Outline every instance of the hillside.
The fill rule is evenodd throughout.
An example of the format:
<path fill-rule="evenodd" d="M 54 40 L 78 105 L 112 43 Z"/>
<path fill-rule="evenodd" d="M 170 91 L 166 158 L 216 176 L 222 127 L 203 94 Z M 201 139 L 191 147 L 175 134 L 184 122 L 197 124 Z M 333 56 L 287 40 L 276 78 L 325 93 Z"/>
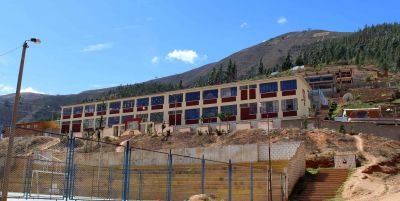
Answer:
<path fill-rule="evenodd" d="M 114 98 L 154 93 L 168 91 L 184 87 L 191 87 L 208 83 L 214 69 L 219 69 L 222 65 L 222 74 L 229 70 L 228 65 L 229 61 L 233 61 L 235 68 L 234 79 L 248 79 L 257 76 L 260 59 L 265 69 L 271 70 L 284 69 L 294 65 L 299 58 L 306 64 L 320 65 L 343 64 L 375 64 L 392 71 L 399 71 L 400 67 L 400 24 L 383 24 L 364 28 L 365 29 L 352 33 L 333 32 L 320 30 L 314 30 L 298 32 L 292 32 L 281 35 L 256 45 L 244 49 L 216 62 L 205 65 L 183 73 L 153 80 L 142 83 L 90 91 L 69 95 L 49 95 L 23 94 L 21 102 L 21 109 L 19 121 L 33 121 L 45 119 L 52 119 L 52 111 L 59 111 L 61 105 L 77 103 L 95 100 L 101 98 Z M 0 96 L 0 123 L 7 124 L 11 118 L 10 111 L 13 100 L 12 95 Z M 219 79 L 223 82 L 229 82 L 226 75 L 222 75 Z"/>

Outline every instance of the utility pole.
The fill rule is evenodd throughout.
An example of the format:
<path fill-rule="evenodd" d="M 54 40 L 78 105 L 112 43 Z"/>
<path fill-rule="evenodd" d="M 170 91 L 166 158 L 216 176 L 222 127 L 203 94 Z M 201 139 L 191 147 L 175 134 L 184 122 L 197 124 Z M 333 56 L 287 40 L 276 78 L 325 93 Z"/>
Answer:
<path fill-rule="evenodd" d="M 26 49 L 29 47 L 27 43 L 29 41 L 35 43 L 41 43 L 40 39 L 34 38 L 32 38 L 29 40 L 24 41 L 23 46 L 21 59 L 18 77 L 17 86 L 14 103 L 13 107 L 12 120 L 9 135 L 9 140 L 6 159 L 5 163 L 3 180 L 2 191 L 2 201 L 7 201 L 9 182 L 9 180 L 11 165 L 13 157 L 14 136 L 16 127 L 17 117 L 19 107 L 20 95 L 24 65 L 25 59 Z"/>

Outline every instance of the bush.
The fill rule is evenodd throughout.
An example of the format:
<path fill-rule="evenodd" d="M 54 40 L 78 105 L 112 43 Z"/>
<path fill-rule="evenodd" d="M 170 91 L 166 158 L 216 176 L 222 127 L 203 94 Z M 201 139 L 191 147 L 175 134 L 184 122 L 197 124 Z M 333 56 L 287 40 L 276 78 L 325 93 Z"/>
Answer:
<path fill-rule="evenodd" d="M 342 123 L 339 128 L 339 132 L 343 134 L 347 133 L 346 132 L 345 127 Z"/>

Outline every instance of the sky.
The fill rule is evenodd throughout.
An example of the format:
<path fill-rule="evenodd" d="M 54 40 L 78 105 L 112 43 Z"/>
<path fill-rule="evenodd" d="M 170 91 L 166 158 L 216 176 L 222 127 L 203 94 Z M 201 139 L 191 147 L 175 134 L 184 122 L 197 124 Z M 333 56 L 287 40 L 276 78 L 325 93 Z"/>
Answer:
<path fill-rule="evenodd" d="M 26 56 L 22 88 L 24 92 L 31 92 L 51 94 L 65 94 L 78 93 L 82 91 L 120 85 L 138 83 L 152 79 L 184 72 L 221 59 L 235 52 L 287 32 L 311 29 L 320 29 L 334 31 L 356 31 L 367 25 L 389 22 L 400 22 L 400 1 L 344 0 L 329 1 L 311 0 L 303 1 L 233 0 L 140 0 L 103 0 L 69 0 L 59 1 L 49 0 L 25 1 L 3 0 L 0 9 L 0 95 L 7 94 L 15 92 L 21 53 L 21 47 L 24 40 L 37 37 L 43 41 L 40 45 L 30 44 Z"/>

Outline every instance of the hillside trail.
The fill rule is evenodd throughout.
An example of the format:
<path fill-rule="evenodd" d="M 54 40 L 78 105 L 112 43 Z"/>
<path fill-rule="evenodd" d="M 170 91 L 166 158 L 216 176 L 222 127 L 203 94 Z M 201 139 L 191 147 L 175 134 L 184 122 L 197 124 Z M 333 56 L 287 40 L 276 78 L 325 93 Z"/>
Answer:
<path fill-rule="evenodd" d="M 372 175 L 368 175 L 362 172 L 365 168 L 371 165 L 378 163 L 378 159 L 364 150 L 364 140 L 358 135 L 353 135 L 355 140 L 357 149 L 360 153 L 362 155 L 366 158 L 367 162 L 360 167 L 356 168 L 350 178 L 345 182 L 342 194 L 343 198 L 356 201 L 366 201 L 379 199 L 380 200 L 393 200 L 394 196 L 398 196 L 389 193 L 390 189 L 390 184 L 389 184 L 381 178 Z"/>

